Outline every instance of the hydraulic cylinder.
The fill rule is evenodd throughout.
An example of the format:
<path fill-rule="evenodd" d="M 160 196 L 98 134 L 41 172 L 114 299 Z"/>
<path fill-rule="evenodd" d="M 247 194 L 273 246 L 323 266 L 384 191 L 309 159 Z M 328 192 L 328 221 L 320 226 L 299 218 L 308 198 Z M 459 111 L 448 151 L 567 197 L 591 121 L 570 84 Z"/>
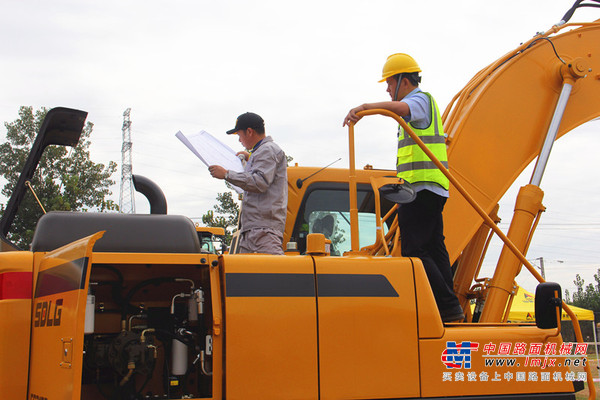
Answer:
<path fill-rule="evenodd" d="M 513 294 L 513 282 L 520 269 L 521 262 L 511 251 L 504 245 L 494 275 L 489 285 L 487 298 L 485 303 L 480 322 L 501 322 L 510 296 Z M 517 197 L 513 219 L 507 236 L 520 251 L 524 252 L 530 237 L 532 227 L 538 213 L 545 208 L 542 206 L 543 192 L 537 185 L 526 185 L 521 188 Z"/>

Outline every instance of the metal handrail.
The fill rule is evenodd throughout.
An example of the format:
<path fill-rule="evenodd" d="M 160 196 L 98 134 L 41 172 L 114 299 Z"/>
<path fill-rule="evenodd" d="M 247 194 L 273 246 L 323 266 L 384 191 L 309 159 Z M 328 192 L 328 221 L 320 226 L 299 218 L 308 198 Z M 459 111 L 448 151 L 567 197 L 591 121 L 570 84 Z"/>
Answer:
<path fill-rule="evenodd" d="M 404 130 L 411 138 L 430 159 L 482 218 L 486 224 L 497 234 L 504 243 L 540 283 L 545 281 L 532 265 L 512 242 L 500 229 L 483 209 L 440 161 L 414 132 L 408 124 L 398 115 L 390 111 L 382 109 L 373 109 L 358 112 L 357 116 L 361 117 L 369 115 L 384 115 L 392 118 L 401 125 Z M 350 209 L 351 225 L 353 220 L 358 221 L 358 216 L 356 190 L 355 154 L 354 149 L 354 127 L 355 123 L 350 122 L 349 127 L 350 163 L 349 167 L 350 173 L 350 177 L 349 181 L 350 187 Z M 356 226 L 351 228 L 351 248 L 353 252 L 358 252 L 358 223 Z"/>

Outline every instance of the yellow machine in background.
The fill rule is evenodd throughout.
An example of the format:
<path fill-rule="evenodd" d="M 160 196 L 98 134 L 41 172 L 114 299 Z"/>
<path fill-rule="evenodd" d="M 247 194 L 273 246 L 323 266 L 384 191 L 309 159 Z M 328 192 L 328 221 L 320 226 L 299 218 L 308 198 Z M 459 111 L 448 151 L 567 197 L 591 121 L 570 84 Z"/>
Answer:
<path fill-rule="evenodd" d="M 224 228 L 220 227 L 204 227 L 196 226 L 196 230 L 201 244 L 202 250 L 211 253 L 222 253 L 223 247 L 224 246 L 225 232 Z M 216 243 L 220 246 L 215 246 Z"/>
<path fill-rule="evenodd" d="M 596 395 L 582 342 L 567 347 L 560 337 L 560 285 L 545 283 L 536 292 L 536 324 L 505 324 L 516 276 L 522 264 L 541 280 L 525 256 L 542 204 L 541 177 L 551 142 L 575 127 L 600 115 L 600 53 L 600 21 L 560 26 L 540 34 L 481 71 L 455 99 L 444 115 L 451 172 L 441 168 L 451 181 L 453 191 L 444 213 L 448 252 L 456 266 L 455 289 L 469 315 L 463 323 L 442 324 L 421 260 L 399 255 L 400 233 L 394 220 L 395 203 L 406 189 L 392 171 L 354 168 L 354 126 L 350 127 L 350 164 L 349 169 L 288 167 L 289 200 L 284 245 L 293 250 L 283 256 L 220 254 L 202 246 L 202 232 L 187 217 L 167 215 L 163 194 L 149 181 L 139 180 L 154 213 L 149 215 L 51 212 L 40 218 L 30 251 L 18 251 L 3 237 L 0 258 L 0 395 L 4 399 L 262 399 L 396 399 L 405 398 L 454 399 L 572 399 L 587 381 L 591 399 Z M 22 176 L 26 181 L 47 144 L 75 145 L 87 114 L 77 110 L 53 109 L 48 114 Z M 537 156 L 539 167 L 517 200 L 515 216 L 507 236 L 498 229 L 494 217 L 499 199 L 527 164 Z M 476 280 L 490 230 L 504 239 L 505 249 L 493 277 Z M 0 224 L 4 235 L 14 213 L 7 209 Z M 18 184 L 9 206 L 16 207 L 24 194 Z M 375 110 L 397 120 L 409 134 L 414 135 L 401 118 Z M 472 298 L 477 303 L 472 316 L 467 305 Z M 574 371 L 573 366 L 586 367 L 586 375 Z"/>

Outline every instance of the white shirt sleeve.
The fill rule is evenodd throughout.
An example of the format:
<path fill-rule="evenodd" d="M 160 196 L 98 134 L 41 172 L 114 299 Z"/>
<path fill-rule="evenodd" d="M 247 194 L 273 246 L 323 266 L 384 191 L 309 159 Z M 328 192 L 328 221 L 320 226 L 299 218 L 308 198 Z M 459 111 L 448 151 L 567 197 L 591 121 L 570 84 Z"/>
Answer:
<path fill-rule="evenodd" d="M 401 100 L 408 105 L 410 112 L 409 118 L 405 118 L 406 122 L 411 122 L 411 124 L 417 128 L 422 129 L 427 128 L 430 124 L 432 120 L 431 111 L 431 104 L 428 96 L 422 92 L 419 91 Z"/>

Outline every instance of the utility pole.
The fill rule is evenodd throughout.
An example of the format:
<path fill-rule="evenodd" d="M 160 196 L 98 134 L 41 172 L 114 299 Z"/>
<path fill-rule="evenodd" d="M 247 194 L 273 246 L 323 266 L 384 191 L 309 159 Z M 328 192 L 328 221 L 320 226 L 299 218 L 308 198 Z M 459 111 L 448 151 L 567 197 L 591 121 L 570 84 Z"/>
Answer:
<path fill-rule="evenodd" d="M 540 270 L 542 278 L 545 280 L 546 279 L 545 272 L 545 264 L 544 257 L 536 257 L 538 258 L 528 260 L 531 262 L 538 261 L 539 261 L 539 268 L 537 265 L 533 264 L 535 268 L 537 268 Z M 563 263 L 566 261 L 560 260 L 549 260 L 552 262 Z"/>
<path fill-rule="evenodd" d="M 546 279 L 545 274 L 544 263 L 544 259 L 543 257 L 539 257 L 538 259 L 540 263 L 540 268 L 541 274 L 544 280 Z"/>
<path fill-rule="evenodd" d="M 131 123 L 130 116 L 131 108 L 127 108 L 123 113 L 124 121 L 123 119 L 122 135 L 123 139 L 122 144 L 122 169 L 120 191 L 119 209 L 121 213 L 126 213 L 135 214 L 135 209 L 134 192 L 132 176 L 132 163 L 131 150 L 132 146 L 131 135 Z"/>

